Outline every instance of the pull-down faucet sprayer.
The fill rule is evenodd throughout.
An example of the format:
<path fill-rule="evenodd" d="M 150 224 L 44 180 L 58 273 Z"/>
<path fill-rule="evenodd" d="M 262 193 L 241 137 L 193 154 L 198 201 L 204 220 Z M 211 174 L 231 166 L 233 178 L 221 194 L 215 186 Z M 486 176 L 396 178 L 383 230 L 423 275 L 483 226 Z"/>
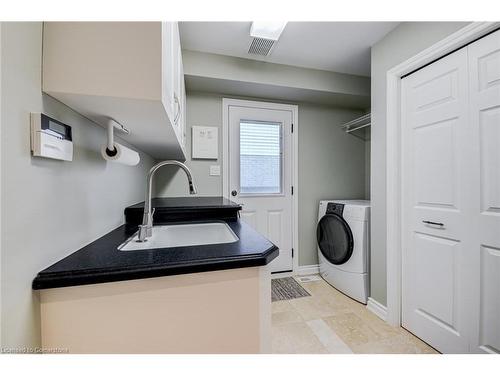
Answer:
<path fill-rule="evenodd" d="M 172 160 L 167 160 L 158 163 L 151 168 L 148 174 L 146 183 L 145 204 L 144 209 L 143 220 L 142 225 L 139 225 L 138 240 L 139 242 L 143 242 L 147 241 L 147 237 L 151 237 L 152 235 L 153 220 L 152 218 L 154 211 L 151 207 L 152 183 L 153 177 L 157 170 L 166 165 L 175 165 L 179 167 L 186 173 L 188 181 L 190 194 L 196 194 L 197 191 L 193 183 L 192 176 L 191 172 L 187 166 L 181 162 Z"/>

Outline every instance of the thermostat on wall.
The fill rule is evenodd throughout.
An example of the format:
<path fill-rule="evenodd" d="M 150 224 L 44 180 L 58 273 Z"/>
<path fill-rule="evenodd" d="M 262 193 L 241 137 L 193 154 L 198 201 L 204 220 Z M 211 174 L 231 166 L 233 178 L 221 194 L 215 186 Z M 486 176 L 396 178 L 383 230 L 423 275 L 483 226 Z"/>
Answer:
<path fill-rule="evenodd" d="M 42 113 L 31 113 L 31 150 L 33 156 L 50 158 L 68 161 L 72 161 L 73 155 L 72 130 L 71 127 Z"/>

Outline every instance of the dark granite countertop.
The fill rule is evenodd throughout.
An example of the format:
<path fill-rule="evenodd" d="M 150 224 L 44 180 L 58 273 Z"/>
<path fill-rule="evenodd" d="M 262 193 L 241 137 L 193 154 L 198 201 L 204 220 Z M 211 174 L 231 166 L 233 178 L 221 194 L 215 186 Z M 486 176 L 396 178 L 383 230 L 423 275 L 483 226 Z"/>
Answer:
<path fill-rule="evenodd" d="M 278 248 L 248 225 L 238 219 L 236 213 L 242 207 L 222 197 L 187 197 L 185 198 L 158 198 L 153 200 L 153 207 L 162 214 L 166 222 L 172 222 L 170 218 L 182 218 L 181 222 L 202 222 L 218 220 L 226 222 L 240 240 L 231 243 L 132 251 L 122 251 L 117 248 L 132 235 L 137 228 L 137 224 L 128 222 L 40 272 L 33 281 L 32 289 L 43 289 L 156 277 L 173 275 L 266 265 L 279 255 Z M 142 214 L 144 202 L 125 208 L 125 216 L 129 215 L 133 219 Z M 155 213 L 154 222 L 161 221 L 162 216 Z"/>
<path fill-rule="evenodd" d="M 146 278 L 247 267 L 260 266 L 267 264 L 278 256 L 279 251 L 277 247 L 245 223 L 239 220 L 226 222 L 238 237 L 239 241 L 232 243 L 134 251 L 120 251 L 117 247 L 130 237 L 123 225 L 44 270 L 38 273 L 33 282 L 33 289 L 43 289 Z"/>

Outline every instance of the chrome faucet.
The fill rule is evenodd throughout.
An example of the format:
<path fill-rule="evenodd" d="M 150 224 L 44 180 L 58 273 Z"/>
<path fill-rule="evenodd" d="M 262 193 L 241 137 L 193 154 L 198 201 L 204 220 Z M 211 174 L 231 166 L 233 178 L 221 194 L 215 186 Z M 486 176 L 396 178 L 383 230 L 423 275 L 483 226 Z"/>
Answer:
<path fill-rule="evenodd" d="M 189 194 L 196 194 L 197 191 L 193 183 L 192 176 L 191 172 L 187 166 L 181 162 L 176 161 L 172 160 L 167 160 L 158 163 L 151 168 L 147 176 L 144 213 L 143 216 L 143 221 L 141 225 L 139 225 L 138 238 L 137 242 L 143 242 L 147 241 L 147 238 L 152 236 L 153 218 L 152 218 L 154 211 L 151 207 L 152 183 L 153 177 L 157 170 L 166 165 L 175 165 L 179 167 L 186 173 L 189 185 Z"/>

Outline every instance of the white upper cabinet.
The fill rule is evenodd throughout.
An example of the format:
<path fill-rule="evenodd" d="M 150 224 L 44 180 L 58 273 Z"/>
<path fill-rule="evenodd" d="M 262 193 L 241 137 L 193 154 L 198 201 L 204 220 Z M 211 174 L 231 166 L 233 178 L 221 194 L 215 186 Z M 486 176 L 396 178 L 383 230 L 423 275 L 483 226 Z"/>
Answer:
<path fill-rule="evenodd" d="M 174 108 L 173 116 L 176 133 L 181 144 L 185 146 L 185 88 L 182 55 L 180 43 L 174 43 L 173 46 L 174 49 L 173 54 L 174 66 L 173 70 L 179 73 L 174 75 L 173 86 Z M 180 40 L 178 25 L 177 23 L 173 23 L 173 36 L 174 40 Z"/>
<path fill-rule="evenodd" d="M 184 136 L 185 126 L 185 99 L 181 49 L 177 22 L 45 22 L 44 26 L 43 41 L 43 91 L 67 105 L 83 115 L 104 126 L 108 117 L 113 118 L 131 131 L 131 135 L 123 135 L 124 139 L 141 150 L 158 159 L 170 159 L 185 160 Z"/>

